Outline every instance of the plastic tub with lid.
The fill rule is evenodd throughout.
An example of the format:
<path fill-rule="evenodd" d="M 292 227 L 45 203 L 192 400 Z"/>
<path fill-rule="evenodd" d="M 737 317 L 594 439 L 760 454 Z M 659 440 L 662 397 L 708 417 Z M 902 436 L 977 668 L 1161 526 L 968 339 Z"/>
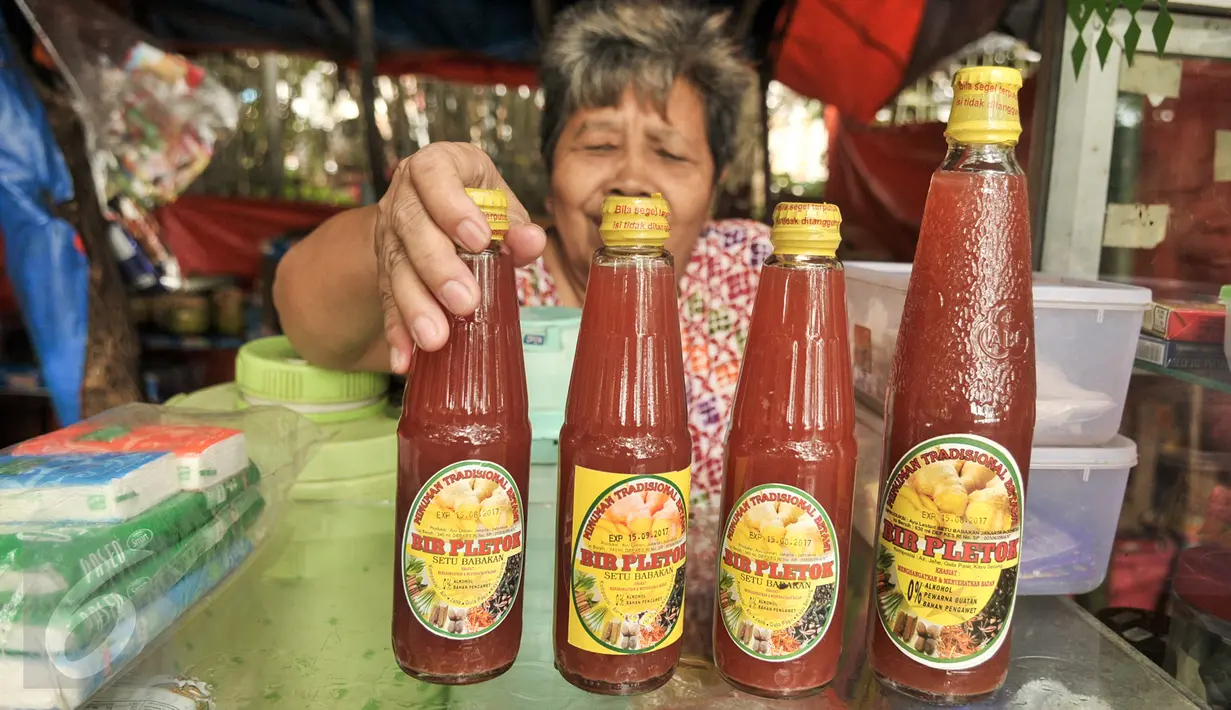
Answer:
<path fill-rule="evenodd" d="M 1027 488 L 1018 593 L 1025 595 L 1063 595 L 1088 593 L 1100 585 L 1107 572 L 1129 472 L 1138 460 L 1135 442 L 1119 435 L 1101 447 L 1033 447 Z M 877 525 L 879 485 L 882 471 L 883 417 L 862 406 L 857 406 L 856 438 L 858 447 L 857 474 L 853 519 L 857 532 L 871 544 Z"/>
<path fill-rule="evenodd" d="M 1038 392 L 1035 446 L 1097 446 L 1109 442 L 1117 434 L 1127 394 L 1142 317 L 1151 300 L 1150 289 L 1104 282 L 1059 278 L 1036 273 L 1033 287 L 1035 322 Z M 870 262 L 846 262 L 847 298 L 855 389 L 863 401 L 882 409 L 910 274 L 911 264 Z"/>
<path fill-rule="evenodd" d="M 399 413 L 387 403 L 388 377 L 384 374 L 329 371 L 306 364 L 283 335 L 255 340 L 241 347 L 236 357 L 236 381 L 208 388 L 172 399 L 167 405 L 208 410 L 233 410 L 256 405 L 281 405 L 301 413 L 321 426 L 326 440 L 307 463 L 289 495 L 298 500 L 347 500 L 392 501 L 396 492 L 397 449 L 396 432 Z"/>
<path fill-rule="evenodd" d="M 1202 700 L 1214 708 L 1231 707 L 1231 550 L 1217 547 L 1201 546 L 1180 553 L 1171 594 L 1172 607 L 1164 668 Z"/>

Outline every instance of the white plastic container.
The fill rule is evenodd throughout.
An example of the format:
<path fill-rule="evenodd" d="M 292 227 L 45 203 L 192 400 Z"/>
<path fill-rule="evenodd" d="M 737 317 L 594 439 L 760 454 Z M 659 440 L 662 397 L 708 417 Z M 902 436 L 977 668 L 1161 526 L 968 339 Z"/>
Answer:
<path fill-rule="evenodd" d="M 1082 594 L 1097 588 L 1106 576 L 1129 472 L 1137 461 L 1137 444 L 1122 436 L 1116 436 L 1104 446 L 1085 448 L 1036 447 L 1032 450 L 1026 497 L 1019 590 L 1020 595 L 1055 595 Z M 882 459 L 883 417 L 858 405 L 856 433 L 858 452 L 853 521 L 856 530 L 869 544 L 874 541 Z"/>
<path fill-rule="evenodd" d="M 1119 428 L 1144 311 L 1151 301 L 1151 292 L 1145 288 L 1102 282 L 1057 278 L 1036 273 L 1034 280 L 1034 297 L 1038 395 L 1034 444 L 1045 446 L 1097 446 L 1112 440 Z M 855 389 L 865 403 L 882 409 L 911 269 L 911 264 L 874 262 L 846 262 L 845 267 Z"/>

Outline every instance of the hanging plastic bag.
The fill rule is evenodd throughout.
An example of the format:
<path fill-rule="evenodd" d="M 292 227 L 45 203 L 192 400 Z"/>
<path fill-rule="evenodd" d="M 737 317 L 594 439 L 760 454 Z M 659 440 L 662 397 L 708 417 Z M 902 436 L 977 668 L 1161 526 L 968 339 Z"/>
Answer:
<path fill-rule="evenodd" d="M 92 0 L 18 0 L 71 90 L 74 107 L 84 124 L 100 194 L 105 203 L 125 195 L 145 210 L 175 200 L 207 166 L 218 144 L 234 133 L 238 118 L 237 98 L 199 67 L 182 56 L 156 48 L 140 30 Z"/>
<path fill-rule="evenodd" d="M 159 283 L 166 289 L 179 288 L 179 271 L 173 256 L 163 245 L 147 212 L 175 200 L 206 168 L 219 145 L 234 134 L 238 119 L 237 98 L 200 67 L 181 55 L 158 49 L 139 29 L 92 0 L 17 0 L 34 28 L 45 52 L 67 83 L 73 107 L 83 123 L 89 159 L 103 213 L 121 226 L 128 240 L 113 239 L 117 258 L 126 263 L 132 259 L 131 247 L 140 246 L 144 259 L 157 267 Z M 133 283 L 139 287 L 148 280 Z"/>
<path fill-rule="evenodd" d="M 289 488 L 321 439 L 320 431 L 304 417 L 283 408 L 264 406 L 226 414 L 131 404 L 0 452 L 0 710 L 76 709 L 125 670 L 193 608 L 208 603 L 213 592 L 249 560 L 267 538 Z"/>

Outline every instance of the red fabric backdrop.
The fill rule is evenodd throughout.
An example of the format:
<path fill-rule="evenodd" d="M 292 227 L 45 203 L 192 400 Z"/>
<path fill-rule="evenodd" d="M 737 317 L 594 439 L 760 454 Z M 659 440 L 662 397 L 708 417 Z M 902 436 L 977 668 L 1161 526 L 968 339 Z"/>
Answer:
<path fill-rule="evenodd" d="M 841 106 L 846 113 L 860 121 L 870 121 L 886 100 L 899 90 L 912 54 L 927 0 L 885 0 L 854 2 L 847 0 L 798 0 L 784 37 L 776 68 L 776 79 L 803 95 L 819 97 L 827 103 Z"/>
<path fill-rule="evenodd" d="M 260 246 L 262 241 L 295 229 L 311 229 L 343 209 L 332 205 L 188 195 L 156 211 L 155 215 L 162 228 L 164 242 L 178 260 L 183 275 L 230 274 L 251 278 L 258 274 L 261 260 Z"/>
<path fill-rule="evenodd" d="M 1231 283 L 1231 181 L 1214 182 L 1214 162 L 1217 131 L 1231 131 L 1231 64 L 1223 61 L 1184 59 L 1179 98 L 1165 100 L 1156 107 L 1145 101 L 1141 131 L 1141 159 L 1136 178 L 1134 200 L 1139 203 L 1171 205 L 1165 240 L 1152 250 L 1139 251 L 1136 255 L 1136 271 L 1139 276 L 1172 279 L 1216 285 Z"/>

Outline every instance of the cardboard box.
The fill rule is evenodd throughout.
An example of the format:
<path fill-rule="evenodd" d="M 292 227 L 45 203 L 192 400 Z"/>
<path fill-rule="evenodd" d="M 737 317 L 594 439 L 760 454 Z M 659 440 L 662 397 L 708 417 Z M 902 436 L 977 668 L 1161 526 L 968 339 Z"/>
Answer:
<path fill-rule="evenodd" d="M 1226 312 L 1226 308 L 1223 304 L 1160 299 L 1153 302 L 1147 310 L 1143 320 L 1142 332 L 1166 340 L 1197 343 L 1219 343 L 1223 341 Z"/>
<path fill-rule="evenodd" d="M 1136 359 L 1164 367 L 1183 370 L 1212 370 L 1227 371 L 1228 362 L 1221 343 L 1196 343 L 1167 340 L 1151 335 L 1143 334 L 1139 336 L 1136 354 Z"/>

